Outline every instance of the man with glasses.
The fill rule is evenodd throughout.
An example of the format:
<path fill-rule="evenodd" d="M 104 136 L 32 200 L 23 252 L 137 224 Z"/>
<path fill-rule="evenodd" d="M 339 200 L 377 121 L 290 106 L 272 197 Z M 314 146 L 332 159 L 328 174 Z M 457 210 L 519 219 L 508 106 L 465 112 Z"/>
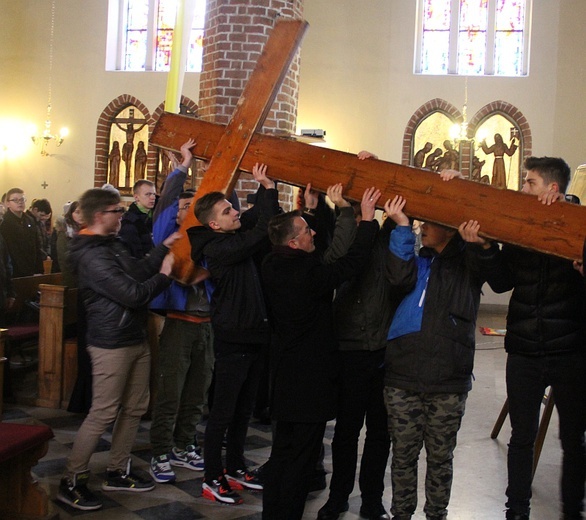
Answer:
<path fill-rule="evenodd" d="M 159 340 L 158 387 L 154 404 L 151 431 L 152 456 L 150 472 L 156 482 L 173 482 L 177 476 L 171 466 L 181 467 L 194 471 L 204 471 L 204 461 L 200 450 L 195 441 L 197 425 L 201 418 L 212 376 L 214 358 L 208 298 L 203 282 L 188 286 L 173 281 L 171 286 L 153 300 L 150 307 L 166 314 L 165 323 Z M 156 245 L 178 230 L 191 209 L 195 193 L 182 190 L 192 161 L 191 149 L 196 143 L 190 139 L 180 147 L 182 161 L 167 178 L 154 214 L 153 236 Z M 175 156 L 170 154 L 170 160 L 176 164 Z"/>
<path fill-rule="evenodd" d="M 93 398 L 89 413 L 78 431 L 58 492 L 57 499 L 79 510 L 94 510 L 102 507 L 101 500 L 88 489 L 90 459 L 106 429 L 114 422 L 109 460 L 106 469 L 106 478 L 102 485 L 103 491 L 119 491 L 142 492 L 152 490 L 155 486 L 151 478 L 131 471 L 130 451 L 135 439 L 141 417 L 147 411 L 149 399 L 150 353 L 146 331 L 148 302 L 170 284 L 172 257 L 167 255 L 168 249 L 177 238 L 177 234 L 171 235 L 146 258 L 138 260 L 131 256 L 122 241 L 117 238 L 124 209 L 120 204 L 120 195 L 109 190 L 92 189 L 84 192 L 79 201 L 84 221 L 88 226 L 71 240 L 70 261 L 78 277 L 78 289 L 87 320 L 86 341 L 92 364 Z"/>
<path fill-rule="evenodd" d="M 11 188 L 6 195 L 6 203 L 7 211 L 0 227 L 0 231 L 6 243 L 13 267 L 13 277 L 23 277 L 43 273 L 42 256 L 36 222 L 26 214 L 26 196 L 21 188 Z"/>

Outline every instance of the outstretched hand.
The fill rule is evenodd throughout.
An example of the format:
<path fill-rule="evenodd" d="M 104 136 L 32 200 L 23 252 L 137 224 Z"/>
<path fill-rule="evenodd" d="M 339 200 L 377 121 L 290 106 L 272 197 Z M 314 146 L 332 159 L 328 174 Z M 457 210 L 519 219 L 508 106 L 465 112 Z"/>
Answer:
<path fill-rule="evenodd" d="M 305 208 L 310 209 L 316 209 L 318 204 L 318 193 L 313 190 L 311 183 L 308 183 L 304 191 L 304 202 Z"/>
<path fill-rule="evenodd" d="M 454 178 L 463 178 L 463 176 L 461 172 L 454 170 L 449 169 L 445 169 L 440 172 L 440 178 L 444 181 L 448 181 L 453 179 Z"/>
<path fill-rule="evenodd" d="M 396 195 L 392 200 L 388 199 L 384 206 L 385 214 L 386 212 L 387 217 L 394 221 L 397 225 L 402 226 L 409 226 L 410 224 L 409 219 L 403 211 L 406 201 L 402 196 Z"/>
<path fill-rule="evenodd" d="M 367 221 L 372 221 L 374 218 L 377 203 L 381 196 L 381 191 L 373 187 L 366 189 L 363 195 L 361 203 L 361 208 L 362 220 Z"/>
<path fill-rule="evenodd" d="M 327 188 L 326 194 L 335 205 L 339 208 L 346 207 L 350 207 L 350 203 L 343 198 L 343 189 L 342 182 L 334 185 Z"/>
<path fill-rule="evenodd" d="M 262 185 L 266 189 L 275 189 L 275 183 L 270 179 L 266 175 L 267 169 L 267 165 L 263 164 L 256 163 L 253 167 L 252 172 L 254 179 Z"/>
<path fill-rule="evenodd" d="M 181 155 L 183 159 L 181 165 L 187 168 L 190 167 L 193 157 L 191 150 L 196 143 L 194 139 L 190 138 L 188 141 L 183 144 L 180 148 Z"/>

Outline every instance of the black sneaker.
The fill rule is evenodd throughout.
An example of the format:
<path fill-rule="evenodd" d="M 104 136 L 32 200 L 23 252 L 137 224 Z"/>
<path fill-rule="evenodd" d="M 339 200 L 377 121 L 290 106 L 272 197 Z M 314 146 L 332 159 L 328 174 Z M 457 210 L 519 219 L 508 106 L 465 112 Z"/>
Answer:
<path fill-rule="evenodd" d="M 144 477 L 131 472 L 130 467 L 131 464 L 129 459 L 127 466 L 126 471 L 121 470 L 107 471 L 107 476 L 102 485 L 102 489 L 105 491 L 120 491 L 143 492 L 150 491 L 155 488 L 155 484 L 152 478 L 148 476 Z"/>
<path fill-rule="evenodd" d="M 230 473 L 226 473 L 226 477 L 230 485 L 235 489 L 242 489 L 244 488 L 252 490 L 256 490 L 260 491 L 263 490 L 263 485 L 259 477 L 252 472 L 250 472 L 247 470 L 240 469 Z"/>
<path fill-rule="evenodd" d="M 519 513 L 515 512 L 512 510 L 508 509 L 506 512 L 506 520 L 529 520 L 529 513 Z"/>
<path fill-rule="evenodd" d="M 241 504 L 243 501 L 242 497 L 232 489 L 225 476 L 223 475 L 218 478 L 210 481 L 204 481 L 202 485 L 202 495 L 204 498 L 226 504 L 235 505 Z"/>
<path fill-rule="evenodd" d="M 382 503 L 379 503 L 375 505 L 367 505 L 363 504 L 360 509 L 360 517 L 369 520 L 391 520 L 390 514 L 386 511 Z M 445 518 L 442 515 L 441 519 Z"/>
<path fill-rule="evenodd" d="M 96 510 L 102 508 L 102 503 L 87 487 L 87 483 L 89 479 L 89 471 L 85 471 L 74 475 L 72 479 L 65 477 L 61 479 L 56 499 L 76 509 L 85 511 Z"/>

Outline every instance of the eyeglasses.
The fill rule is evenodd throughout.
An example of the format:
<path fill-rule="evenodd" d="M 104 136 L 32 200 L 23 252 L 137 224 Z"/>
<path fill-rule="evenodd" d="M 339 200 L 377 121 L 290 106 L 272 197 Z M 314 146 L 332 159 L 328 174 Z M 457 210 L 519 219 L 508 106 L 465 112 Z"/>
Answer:
<path fill-rule="evenodd" d="M 8 199 L 8 202 L 11 202 L 19 204 L 25 203 L 27 199 L 23 197 L 24 198 L 12 199 Z"/>
<path fill-rule="evenodd" d="M 290 239 L 288 240 L 294 240 L 298 238 L 299 236 L 304 235 L 304 234 L 311 235 L 312 230 L 311 230 L 310 226 L 306 226 L 305 228 L 296 235 Z"/>
<path fill-rule="evenodd" d="M 120 214 L 125 213 L 125 209 L 121 207 L 118 208 L 109 210 L 102 210 L 102 213 L 116 213 Z"/>

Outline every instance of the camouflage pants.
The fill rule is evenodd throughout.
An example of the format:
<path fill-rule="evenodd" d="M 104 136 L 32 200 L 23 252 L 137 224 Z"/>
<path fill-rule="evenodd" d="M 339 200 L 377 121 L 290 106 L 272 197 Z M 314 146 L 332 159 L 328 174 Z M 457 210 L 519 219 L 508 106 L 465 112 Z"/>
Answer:
<path fill-rule="evenodd" d="M 427 519 L 441 519 L 445 518 L 450 497 L 453 471 L 452 462 L 458 432 L 465 409 L 467 394 L 431 394 L 413 392 L 385 386 L 385 399 L 389 420 L 389 429 L 392 441 L 392 453 L 391 474 L 393 495 L 391 509 L 391 513 L 400 520 L 409 520 L 414 513 L 417 505 L 417 474 L 419 454 L 425 443 L 427 467 L 425 485 L 426 502 L 424 508 Z"/>

